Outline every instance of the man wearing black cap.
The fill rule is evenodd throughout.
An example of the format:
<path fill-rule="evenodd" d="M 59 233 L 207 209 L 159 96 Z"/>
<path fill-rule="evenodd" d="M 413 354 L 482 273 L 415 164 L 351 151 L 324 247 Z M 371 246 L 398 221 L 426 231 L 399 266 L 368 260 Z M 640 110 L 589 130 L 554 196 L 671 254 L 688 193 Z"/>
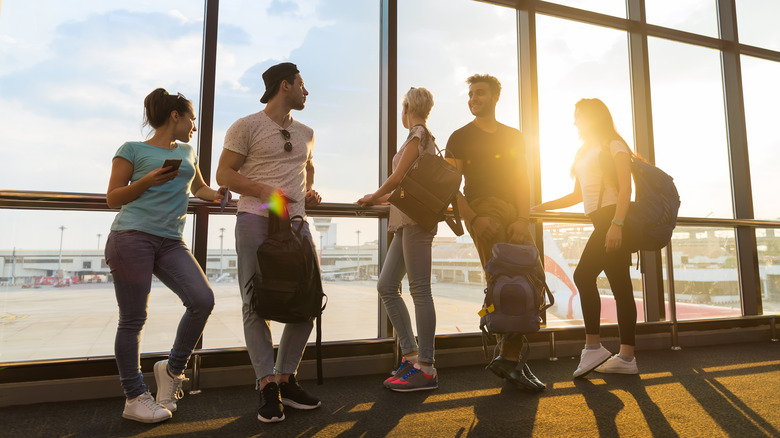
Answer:
<path fill-rule="evenodd" d="M 312 159 L 314 136 L 311 128 L 293 119 L 290 114 L 291 110 L 303 110 L 308 93 L 296 65 L 288 62 L 272 66 L 262 74 L 266 89 L 260 100 L 266 107 L 261 111 L 237 120 L 227 131 L 216 175 L 217 182 L 240 194 L 235 232 L 238 261 L 238 273 L 243 303 L 242 309 L 246 345 L 256 375 L 260 398 L 258 419 L 263 422 L 278 422 L 284 419 L 284 406 L 300 409 L 313 409 L 320 406 L 320 401 L 302 389 L 295 377 L 302 355 L 313 326 L 312 322 L 286 324 L 281 338 L 276 361 L 270 327 L 267 321 L 259 317 L 251 308 L 251 292 L 245 288 L 255 274 L 257 265 L 257 249 L 267 237 L 268 223 L 268 210 L 276 204 L 271 199 L 285 199 L 290 217 L 297 215 L 306 218 L 305 206 L 319 205 L 321 198 L 313 188 L 314 170 Z M 301 232 L 312 241 L 308 224 L 304 223 Z"/>

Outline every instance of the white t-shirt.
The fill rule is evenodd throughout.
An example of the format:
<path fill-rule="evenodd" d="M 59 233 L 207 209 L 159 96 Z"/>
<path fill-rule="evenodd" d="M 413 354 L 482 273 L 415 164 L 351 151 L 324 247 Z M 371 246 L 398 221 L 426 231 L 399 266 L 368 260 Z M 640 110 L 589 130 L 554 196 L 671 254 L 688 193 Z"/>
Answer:
<path fill-rule="evenodd" d="M 598 209 L 599 198 L 601 190 L 603 177 L 603 173 L 599 158 L 601 148 L 597 147 L 583 150 L 577 160 L 574 167 L 575 175 L 579 181 L 582 193 L 585 214 L 590 214 Z M 617 190 L 613 185 L 605 181 L 601 207 L 617 204 Z M 609 146 L 610 151 L 613 158 L 620 153 L 625 153 L 630 154 L 630 151 L 624 143 L 618 140 L 613 140 Z"/>
<path fill-rule="evenodd" d="M 240 174 L 253 181 L 262 183 L 282 190 L 292 201 L 288 206 L 290 217 L 299 215 L 305 218 L 305 199 L 307 174 L 306 163 L 312 159 L 314 140 L 313 129 L 295 120 L 286 130 L 291 136 L 289 140 L 285 139 L 282 133 L 282 127 L 268 117 L 264 112 L 259 112 L 239 119 L 227 130 L 223 148 L 245 156 L 246 160 L 239 170 Z M 268 216 L 268 205 L 254 196 L 241 195 L 238 202 L 238 211 L 264 216 Z M 292 145 L 292 150 L 288 153 L 283 147 L 288 140 Z"/>

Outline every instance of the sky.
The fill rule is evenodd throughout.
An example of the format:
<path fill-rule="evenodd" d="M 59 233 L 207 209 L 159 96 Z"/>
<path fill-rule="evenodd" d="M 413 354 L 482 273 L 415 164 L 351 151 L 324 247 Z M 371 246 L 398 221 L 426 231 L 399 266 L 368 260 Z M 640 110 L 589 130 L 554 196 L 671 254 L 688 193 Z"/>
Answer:
<path fill-rule="evenodd" d="M 90 0 L 76 2 L 7 0 L 0 4 L 0 155 L 0 189 L 104 193 L 114 152 L 124 141 L 145 139 L 149 133 L 141 128 L 144 96 L 159 86 L 188 96 L 198 109 L 203 27 L 203 3 L 189 0 L 119 2 Z M 315 129 L 316 188 L 327 202 L 349 203 L 378 186 L 379 102 L 379 2 L 360 0 L 237 0 L 220 3 L 212 168 L 216 165 L 226 130 L 235 119 L 261 110 L 262 72 L 275 62 L 292 61 L 298 65 L 310 94 L 306 108 L 292 116 Z M 444 147 L 451 132 L 470 121 L 465 78 L 474 73 L 491 73 L 504 84 L 496 115 L 505 124 L 519 128 L 515 13 L 510 9 L 464 0 L 424 0 L 399 1 L 398 62 L 398 97 L 411 86 L 429 88 L 436 102 L 428 123 L 440 147 Z M 732 217 L 719 56 L 717 51 L 649 38 L 656 163 L 675 177 L 682 199 L 681 216 Z M 600 97 L 611 108 L 618 129 L 631 145 L 633 137 L 626 33 L 538 15 L 538 44 L 542 201 L 565 195 L 574 187 L 568 173 L 579 140 L 572 124 L 573 104 L 582 97 Z M 743 77 L 756 217 L 780 218 L 780 208 L 773 204 L 779 141 L 772 129 L 778 119 L 778 64 L 743 57 Z M 115 213 L 53 212 L 0 210 L 0 248 L 56 249 L 62 233 L 64 248 L 94 248 L 104 241 Z M 649 22 L 712 36 L 717 34 L 715 0 L 656 0 L 646 3 Z M 780 32 L 768 17 L 780 15 L 780 4 L 769 0 L 737 0 L 738 15 L 741 41 L 780 51 Z M 376 221 L 339 219 L 339 244 L 356 244 L 358 229 L 363 243 L 377 238 Z M 559 3 L 624 17 L 623 0 L 598 1 L 568 0 Z M 226 228 L 224 247 L 235 248 L 232 238 L 233 216 L 212 217 L 209 247 L 219 247 L 219 228 Z M 439 235 L 450 235 L 443 225 Z M 399 141 L 406 137 L 399 126 Z"/>

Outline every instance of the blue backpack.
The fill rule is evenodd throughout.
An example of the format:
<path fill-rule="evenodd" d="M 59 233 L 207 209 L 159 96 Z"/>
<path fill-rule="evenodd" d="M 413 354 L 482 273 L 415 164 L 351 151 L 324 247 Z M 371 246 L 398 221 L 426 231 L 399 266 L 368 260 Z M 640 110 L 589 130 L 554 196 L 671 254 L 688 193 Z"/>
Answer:
<path fill-rule="evenodd" d="M 541 263 L 538 250 L 532 241 L 521 244 L 498 243 L 493 246 L 492 255 L 485 268 L 490 277 L 485 293 L 483 307 L 480 312 L 480 328 L 484 334 L 533 333 L 539 331 L 542 320 L 541 314 L 554 303 L 554 299 L 546 283 L 544 268 Z"/>
<path fill-rule="evenodd" d="M 680 203 L 680 198 L 672 177 L 657 167 L 632 154 L 630 166 L 635 188 L 635 201 L 631 202 L 624 223 L 624 244 L 632 253 L 641 250 L 659 250 L 664 247 L 670 242 L 677 220 Z M 603 149 L 600 158 L 605 175 L 615 176 L 614 162 L 611 158 L 607 149 Z M 599 203 L 600 207 L 604 188 L 604 179 L 602 185 Z"/>

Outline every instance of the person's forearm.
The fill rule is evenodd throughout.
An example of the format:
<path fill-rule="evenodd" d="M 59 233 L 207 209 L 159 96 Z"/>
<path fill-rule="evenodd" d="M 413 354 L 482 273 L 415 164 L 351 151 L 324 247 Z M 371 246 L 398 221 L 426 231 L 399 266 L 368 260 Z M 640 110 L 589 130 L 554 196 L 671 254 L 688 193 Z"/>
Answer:
<path fill-rule="evenodd" d="M 118 208 L 135 200 L 152 186 L 143 178 L 135 182 L 125 186 L 117 188 L 108 193 L 106 198 L 107 200 L 107 204 L 112 208 Z"/>
<path fill-rule="evenodd" d="M 581 201 L 579 194 L 573 191 L 572 193 L 557 199 L 540 204 L 536 209 L 539 210 L 555 210 L 564 208 L 569 207 L 575 205 Z"/>
<path fill-rule="evenodd" d="M 233 192 L 243 195 L 255 197 L 263 201 L 267 201 L 267 199 L 273 191 L 274 187 L 268 185 L 260 182 L 253 181 L 244 176 L 232 169 L 222 169 L 217 171 L 217 181 L 220 186 L 227 186 Z"/>

